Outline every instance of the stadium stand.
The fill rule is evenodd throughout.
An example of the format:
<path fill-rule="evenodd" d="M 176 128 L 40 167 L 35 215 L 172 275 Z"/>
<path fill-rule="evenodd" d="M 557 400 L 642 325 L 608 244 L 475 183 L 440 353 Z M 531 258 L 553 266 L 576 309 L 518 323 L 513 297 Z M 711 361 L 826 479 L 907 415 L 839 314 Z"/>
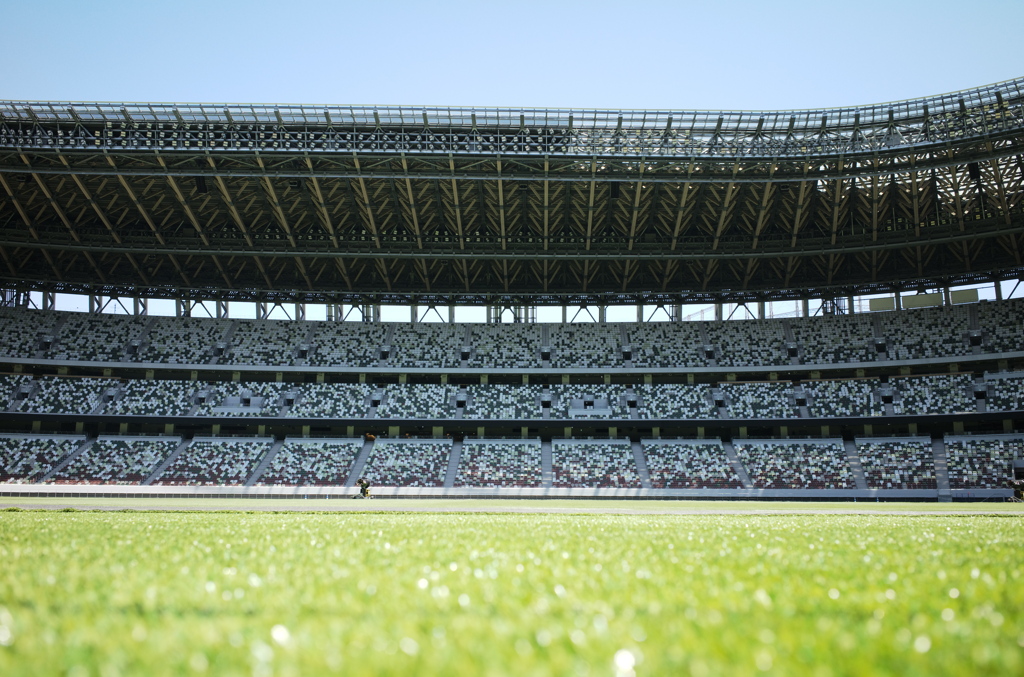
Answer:
<path fill-rule="evenodd" d="M 465 330 L 464 326 L 445 323 L 404 323 L 395 325 L 391 341 L 390 365 L 400 367 L 426 368 L 455 367 L 461 364 L 461 352 Z"/>
<path fill-rule="evenodd" d="M 24 387 L 30 384 L 32 380 L 31 376 L 23 374 L 6 374 L 0 376 L 0 411 L 4 411 L 11 410 L 18 405 L 20 392 L 21 394 Z"/>
<path fill-rule="evenodd" d="M 868 488 L 891 489 L 937 489 L 935 462 L 930 438 L 917 438 L 876 440 L 860 438 L 856 440 L 856 449 L 861 462 Z"/>
<path fill-rule="evenodd" d="M 251 381 L 233 383 L 217 382 L 204 384 L 206 393 L 205 400 L 199 403 L 195 416 L 210 416 L 214 414 L 229 416 L 279 416 L 281 407 L 280 400 L 284 391 L 293 386 L 284 383 Z"/>
<path fill-rule="evenodd" d="M 32 358 L 44 350 L 41 344 L 47 337 L 52 338 L 56 327 L 66 318 L 67 314 L 50 311 L 30 310 L 0 307 L 0 326 L 4 327 L 0 334 L 0 355 Z"/>
<path fill-rule="evenodd" d="M 808 395 L 807 405 L 810 415 L 816 417 L 871 417 L 885 415 L 884 407 L 877 393 L 881 383 L 878 379 L 863 378 L 859 379 L 803 381 L 803 385 Z"/>
<path fill-rule="evenodd" d="M 466 440 L 463 445 L 454 483 L 455 487 L 540 487 L 542 480 L 542 459 L 541 444 L 539 440 L 518 441 L 504 440 Z"/>
<path fill-rule="evenodd" d="M 453 404 L 453 388 L 445 384 L 386 384 L 384 398 L 377 410 L 378 418 L 454 418 L 455 408 Z"/>
<path fill-rule="evenodd" d="M 80 446 L 85 440 L 83 436 L 19 434 L 0 434 L 0 482 L 13 483 L 26 483 L 39 481 L 66 457 Z"/>
<path fill-rule="evenodd" d="M 697 366 L 705 366 L 707 362 L 704 352 L 704 345 L 700 330 L 701 322 L 647 322 L 627 325 L 633 366 L 639 368 L 671 368 Z"/>
<path fill-rule="evenodd" d="M 230 345 L 220 359 L 218 364 L 237 365 L 245 364 L 254 365 L 295 365 L 299 360 L 299 346 L 310 330 L 311 326 L 308 322 L 276 320 L 238 320 L 230 339 Z"/>
<path fill-rule="evenodd" d="M 186 485 L 193 486 L 216 485 L 243 485 L 252 474 L 260 460 L 269 451 L 273 440 L 263 439 L 229 438 L 200 438 L 196 437 L 161 473 L 152 483 L 158 485 Z"/>
<path fill-rule="evenodd" d="M 966 338 L 969 332 L 969 318 L 966 308 L 959 306 L 936 308 L 926 308 L 880 313 L 879 318 L 882 333 L 886 340 L 890 359 L 899 360 L 937 358 L 970 354 L 971 350 Z"/>
<path fill-rule="evenodd" d="M 799 441 L 773 440 L 765 441 L 745 440 L 733 442 L 737 455 L 745 467 L 755 488 L 814 489 L 853 489 L 854 485 L 842 441 L 824 439 L 815 441 Z"/>
<path fill-rule="evenodd" d="M 443 485 L 450 457 L 452 444 L 451 440 L 436 441 L 386 440 L 377 439 L 371 451 L 362 474 L 373 486 L 418 487 L 439 487 Z"/>
<path fill-rule="evenodd" d="M 969 373 L 959 373 L 912 377 L 899 377 L 891 379 L 898 393 L 898 400 L 893 404 L 896 414 L 937 414 L 961 412 L 975 412 L 978 408 L 973 394 L 974 376 Z"/>
<path fill-rule="evenodd" d="M 986 352 L 996 353 L 1024 351 L 1024 330 L 1020 321 L 1024 316 L 1024 299 L 1013 299 L 999 302 L 983 301 L 976 305 L 980 328 L 982 332 L 982 342 Z"/>
<path fill-rule="evenodd" d="M 155 416 L 184 416 L 189 414 L 193 408 L 197 387 L 196 382 L 182 381 L 127 380 L 122 383 L 116 397 L 104 407 L 103 413 L 110 415 Z"/>
<path fill-rule="evenodd" d="M 181 442 L 179 438 L 124 438 L 100 437 L 67 465 L 55 473 L 49 481 L 56 484 L 110 484 L 125 485 L 140 484 L 174 451 Z"/>
<path fill-rule="evenodd" d="M 786 344 L 784 328 L 780 320 L 748 320 L 706 322 L 706 330 L 710 341 L 717 349 L 717 366 L 776 365 L 790 364 Z"/>
<path fill-rule="evenodd" d="M 281 485 L 294 486 L 343 486 L 353 463 L 363 445 L 361 439 L 288 439 L 273 457 L 255 485 L 262 486 Z"/>
<path fill-rule="evenodd" d="M 21 401 L 16 407 L 16 411 L 27 411 L 43 413 L 60 413 L 71 412 L 90 413 L 102 404 L 103 395 L 110 389 L 119 385 L 118 380 L 104 378 L 51 377 L 45 376 L 36 380 L 37 388 L 30 397 Z"/>
<path fill-rule="evenodd" d="M 206 318 L 185 317 L 179 318 L 156 317 L 147 336 L 140 347 L 136 359 L 140 362 L 168 364 L 206 364 L 213 354 L 216 344 L 221 340 L 232 324 L 233 320 Z"/>
<path fill-rule="evenodd" d="M 718 410 L 710 396 L 710 391 L 708 385 L 666 384 L 642 384 L 632 386 L 638 398 L 638 414 L 641 419 L 716 419 L 720 416 Z"/>
<path fill-rule="evenodd" d="M 619 417 L 628 416 L 628 409 L 625 405 L 626 394 L 626 386 L 614 384 L 556 384 L 549 386 L 549 391 L 552 396 L 551 411 L 551 418 L 570 418 Z"/>
<path fill-rule="evenodd" d="M 720 382 L 719 387 L 724 396 L 731 418 L 778 418 L 793 417 L 797 414 L 793 394 L 793 384 L 789 382 Z"/>
<path fill-rule="evenodd" d="M 945 440 L 950 488 L 958 489 L 1004 488 L 1014 476 L 1014 459 L 1024 459 L 1024 436 L 1016 435 L 954 436 L 946 435 Z"/>
<path fill-rule="evenodd" d="M 1019 374 L 1011 375 L 992 374 L 986 376 L 988 386 L 986 402 L 988 411 L 1020 411 L 1024 405 L 1024 376 Z"/>
<path fill-rule="evenodd" d="M 621 331 L 619 324 L 589 324 L 555 325 L 549 329 L 551 354 L 550 363 L 553 368 L 597 368 L 622 366 Z"/>
<path fill-rule="evenodd" d="M 534 385 L 489 384 L 467 386 L 468 397 L 462 418 L 497 419 L 539 419 L 543 415 L 541 406 L 543 391 L 542 386 Z"/>
<path fill-rule="evenodd" d="M 376 388 L 367 384 L 333 383 L 321 383 L 319 384 L 303 384 L 300 388 L 298 401 L 288 410 L 287 417 L 336 418 L 356 418 L 365 416 L 369 409 L 368 401 Z"/>
<path fill-rule="evenodd" d="M 628 441 L 620 441 L 554 440 L 552 446 L 553 487 L 596 487 L 639 488 L 641 484 L 631 446 Z"/>
<path fill-rule="evenodd" d="M 833 364 L 847 362 L 870 362 L 875 360 L 877 354 L 874 342 L 872 317 L 862 314 L 852 315 L 825 316 L 806 318 L 792 318 L 787 320 L 793 334 L 803 364 Z"/>
<path fill-rule="evenodd" d="M 503 324 L 490 325 L 471 325 L 473 352 L 468 366 L 504 369 L 541 367 L 541 326 L 534 324 Z"/>
<path fill-rule="evenodd" d="M 311 366 L 337 366 L 370 367 L 376 366 L 380 363 L 381 351 L 388 332 L 388 326 L 381 323 L 334 322 L 319 323 L 306 363 Z"/>
<path fill-rule="evenodd" d="M 689 440 L 643 440 L 642 446 L 651 482 L 651 487 L 657 489 L 687 489 L 710 488 L 718 489 L 743 488 L 742 482 L 731 465 L 721 441 Z"/>
<path fill-rule="evenodd" d="M 56 341 L 45 354 L 47 358 L 57 360 L 119 362 L 127 359 L 129 343 L 134 340 L 139 341 L 149 319 L 148 317 L 107 314 L 83 313 L 68 313 L 60 328 Z"/>

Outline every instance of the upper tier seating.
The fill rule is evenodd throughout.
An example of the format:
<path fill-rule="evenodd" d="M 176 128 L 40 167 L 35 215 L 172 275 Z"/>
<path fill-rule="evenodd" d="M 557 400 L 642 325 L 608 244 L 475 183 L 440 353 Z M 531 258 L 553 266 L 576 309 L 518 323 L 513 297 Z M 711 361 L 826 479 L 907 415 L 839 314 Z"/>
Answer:
<path fill-rule="evenodd" d="M 369 384 L 331 383 L 321 383 L 317 384 L 303 384 L 300 388 L 299 398 L 287 413 L 287 417 L 344 418 L 356 418 L 365 416 L 369 408 L 368 401 L 375 388 Z"/>
<path fill-rule="evenodd" d="M 101 361 L 117 362 L 126 360 L 128 344 L 133 340 L 140 340 L 149 317 L 91 313 L 69 313 L 66 320 L 60 328 L 57 340 L 46 354 L 47 358 L 56 360 Z"/>
<path fill-rule="evenodd" d="M 926 308 L 880 313 L 879 317 L 882 333 L 887 342 L 889 358 L 896 360 L 936 358 L 971 354 L 971 349 L 965 338 L 969 331 L 969 316 L 966 308 L 961 306 L 935 308 Z"/>
<path fill-rule="evenodd" d="M 708 337 L 718 354 L 717 362 L 719 366 L 774 365 L 785 365 L 791 363 L 787 353 L 784 329 L 780 320 L 731 320 L 710 322 L 706 325 Z"/>
<path fill-rule="evenodd" d="M 612 366 L 617 367 L 622 366 L 621 334 L 620 324 L 568 324 L 551 326 L 549 330 L 549 338 L 551 350 L 551 366 L 557 368 L 596 368 Z"/>
<path fill-rule="evenodd" d="M 508 420 L 525 419 L 538 419 L 542 417 L 541 401 L 543 387 L 538 385 L 489 384 L 467 386 L 468 398 L 462 418 L 473 419 L 504 419 Z"/>
<path fill-rule="evenodd" d="M 1005 488 L 1014 475 L 1013 460 L 1024 458 L 1024 438 L 1003 436 L 977 436 L 957 437 L 947 436 L 945 440 L 949 479 L 951 489 L 995 488 Z"/>
<path fill-rule="evenodd" d="M 656 489 L 743 488 L 742 482 L 731 465 L 721 442 L 716 441 L 670 441 L 662 442 L 646 441 L 642 443 L 651 482 L 651 487 Z"/>
<path fill-rule="evenodd" d="M 737 455 L 745 467 L 755 488 L 816 489 L 853 489 L 854 484 L 841 439 L 802 442 L 770 441 L 761 442 L 735 441 L 735 448 Z"/>
<path fill-rule="evenodd" d="M 30 483 L 39 481 L 65 457 L 76 449 L 84 441 L 84 437 L 4 434 L 0 436 L 0 482 L 15 483 Z"/>
<path fill-rule="evenodd" d="M 632 387 L 639 400 L 638 405 L 638 414 L 640 418 L 649 419 L 719 419 L 719 411 L 710 397 L 709 386 L 702 384 L 689 385 L 685 384 L 640 384 Z"/>
<path fill-rule="evenodd" d="M 471 326 L 472 340 L 474 351 L 469 363 L 470 367 L 519 368 L 541 368 L 541 324 L 504 324 L 477 324 Z"/>
<path fill-rule="evenodd" d="M 452 444 L 451 440 L 425 441 L 398 441 L 378 439 L 374 444 L 362 474 L 374 486 L 419 487 L 438 487 L 443 486 L 449 462 Z"/>
<path fill-rule="evenodd" d="M 872 316 L 863 314 L 856 314 L 787 319 L 800 350 L 802 364 L 833 364 L 845 362 L 869 362 L 875 360 L 877 355 L 874 345 Z"/>
<path fill-rule="evenodd" d="M 198 405 L 195 416 L 209 416 L 214 414 L 230 416 L 279 416 L 281 408 L 280 400 L 284 390 L 294 387 L 290 384 L 271 382 L 212 382 L 200 386 L 208 389 L 206 400 Z"/>
<path fill-rule="evenodd" d="M 103 394 L 111 388 L 119 386 L 120 382 L 114 379 L 102 378 L 52 377 L 44 376 L 37 380 L 38 389 L 33 395 L 16 406 L 16 411 L 27 411 L 45 413 L 72 413 L 89 414 L 101 404 Z"/>
<path fill-rule="evenodd" d="M 876 394 L 881 383 L 878 379 L 868 378 L 859 379 L 803 381 L 804 389 L 809 393 L 808 409 L 811 417 L 863 417 L 885 415 L 884 406 L 881 400 Z"/>
<path fill-rule="evenodd" d="M 192 409 L 197 387 L 196 382 L 184 381 L 127 380 L 122 383 L 120 393 L 116 399 L 105 406 L 102 413 L 112 415 L 181 416 L 188 415 Z"/>
<path fill-rule="evenodd" d="M 983 333 L 983 345 L 986 351 L 995 353 L 1024 351 L 1024 326 L 1022 322 L 1024 318 L 1024 299 L 1014 299 L 1000 302 L 982 302 L 977 305 L 979 325 Z"/>
<path fill-rule="evenodd" d="M 260 486 L 283 485 L 292 486 L 343 486 L 353 463 L 363 444 L 362 439 L 342 440 L 288 439 L 272 459 L 255 485 Z"/>
<path fill-rule="evenodd" d="M 553 487 L 626 487 L 639 488 L 641 483 L 630 443 L 626 441 L 598 441 L 576 442 L 555 440 L 552 445 Z"/>
<path fill-rule="evenodd" d="M 310 331 L 311 326 L 308 322 L 275 320 L 237 320 L 237 325 L 230 339 L 230 346 L 217 364 L 240 365 L 264 365 L 268 364 L 287 366 L 296 364 L 299 360 L 298 356 L 299 346 Z"/>
<path fill-rule="evenodd" d="M 378 418 L 454 418 L 455 408 L 452 401 L 454 393 L 453 387 L 446 384 L 386 384 L 385 389 L 385 396 L 377 411 Z"/>
<path fill-rule="evenodd" d="M 388 325 L 381 323 L 368 323 L 332 321 L 318 324 L 312 347 L 307 360 L 308 364 L 314 366 L 332 366 L 373 367 L 379 365 L 381 350 L 388 332 Z"/>
<path fill-rule="evenodd" d="M 3 329 L 0 333 L 0 355 L 31 358 L 36 356 L 42 338 L 52 335 L 57 324 L 66 317 L 66 313 L 0 307 L 0 325 Z"/>
<path fill-rule="evenodd" d="M 626 394 L 626 386 L 614 384 L 555 384 L 548 387 L 553 399 L 550 414 L 552 418 L 577 418 L 628 417 L 629 411 L 625 403 Z"/>
<path fill-rule="evenodd" d="M 390 366 L 424 368 L 454 367 L 462 364 L 460 355 L 466 328 L 462 325 L 443 323 L 404 323 L 395 326 L 391 342 L 391 353 L 389 362 Z"/>
<path fill-rule="evenodd" d="M 542 480 L 542 464 L 541 443 L 537 440 L 522 441 L 500 440 L 489 441 L 479 440 L 466 440 L 463 445 L 454 483 L 455 487 L 540 487 Z"/>
<path fill-rule="evenodd" d="M 136 485 L 144 481 L 180 444 L 179 438 L 163 438 L 155 437 L 146 439 L 131 438 L 127 439 L 99 438 L 66 466 L 51 477 L 50 482 L 59 483 Z"/>
<path fill-rule="evenodd" d="M 973 393 L 974 376 L 969 373 L 956 373 L 891 379 L 899 394 L 899 398 L 894 404 L 894 411 L 898 414 L 935 414 L 978 411 Z"/>
<path fill-rule="evenodd" d="M 260 461 L 273 444 L 271 439 L 213 438 L 195 438 L 152 483 L 159 485 L 189 485 L 194 486 L 217 485 L 243 485 L 252 474 Z"/>
<path fill-rule="evenodd" d="M 144 341 L 137 358 L 141 362 L 176 364 L 204 364 L 208 362 L 217 343 L 221 341 L 232 324 L 233 320 L 207 318 L 187 317 L 177 318 L 157 317 Z"/>
<path fill-rule="evenodd" d="M 700 330 L 701 324 L 696 322 L 648 322 L 628 325 L 633 367 L 641 368 L 675 368 L 697 366 L 706 366 L 707 362 L 704 353 L 704 344 Z"/>
<path fill-rule="evenodd" d="M 793 417 L 797 415 L 797 409 L 793 401 L 793 384 L 788 381 L 773 381 L 771 382 L 720 382 L 719 387 L 726 400 L 729 413 L 734 418 L 778 418 Z"/>
<path fill-rule="evenodd" d="M 934 457 L 929 439 L 910 438 L 905 440 L 872 441 L 867 439 L 857 439 L 857 448 L 868 487 L 883 489 L 933 489 L 937 487 L 936 481 Z"/>

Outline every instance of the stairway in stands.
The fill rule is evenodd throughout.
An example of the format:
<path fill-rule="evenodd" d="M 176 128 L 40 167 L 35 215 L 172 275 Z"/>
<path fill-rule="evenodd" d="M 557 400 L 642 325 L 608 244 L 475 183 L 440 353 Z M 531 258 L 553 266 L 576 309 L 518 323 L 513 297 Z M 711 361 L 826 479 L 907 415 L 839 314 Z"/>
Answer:
<path fill-rule="evenodd" d="M 868 489 L 866 478 L 856 445 L 855 440 L 845 440 L 843 442 L 849 467 L 853 476 L 856 488 L 863 490 Z"/>
<path fill-rule="evenodd" d="M 249 487 L 254 486 L 261 476 L 262 476 L 284 444 L 284 439 L 276 440 L 269 450 L 260 461 L 250 477 L 246 481 L 244 486 Z"/>
<path fill-rule="evenodd" d="M 938 491 L 938 502 L 951 502 L 952 500 L 948 473 L 947 452 L 943 437 L 934 437 L 932 440 L 932 448 L 935 466 L 935 473 Z"/>
<path fill-rule="evenodd" d="M 638 474 L 640 478 L 642 488 L 647 489 L 651 489 L 651 483 L 649 471 L 646 463 L 646 459 L 643 453 L 642 447 L 640 441 L 632 441 L 631 446 L 633 453 Z"/>
<path fill-rule="evenodd" d="M 542 440 L 541 446 L 542 460 L 542 488 L 552 488 L 554 478 L 553 471 L 552 448 L 552 444 L 551 440 Z"/>
<path fill-rule="evenodd" d="M 739 458 L 735 450 L 735 446 L 731 440 L 723 441 L 723 446 L 727 457 L 734 471 L 743 484 L 744 488 L 749 489 L 755 488 L 746 469 Z"/>
<path fill-rule="evenodd" d="M 154 469 L 146 479 L 141 482 L 141 486 L 147 486 L 152 485 L 154 481 L 162 475 L 166 468 L 170 466 L 190 444 L 191 440 L 183 439 L 179 445 Z"/>
<path fill-rule="evenodd" d="M 454 487 L 454 483 L 457 475 L 458 466 L 460 461 L 463 443 L 460 439 L 453 442 L 443 487 L 450 488 Z"/>
<path fill-rule="evenodd" d="M 348 487 L 354 486 L 357 479 L 362 476 L 369 456 L 373 448 L 375 440 L 364 440 L 363 446 L 359 453 L 356 457 L 354 461 L 348 476 L 344 485 Z"/>
<path fill-rule="evenodd" d="M 96 437 L 89 437 L 61 459 L 47 472 L 42 477 L 37 480 L 37 483 L 45 483 L 60 471 L 66 467 L 92 445 L 96 441 Z"/>

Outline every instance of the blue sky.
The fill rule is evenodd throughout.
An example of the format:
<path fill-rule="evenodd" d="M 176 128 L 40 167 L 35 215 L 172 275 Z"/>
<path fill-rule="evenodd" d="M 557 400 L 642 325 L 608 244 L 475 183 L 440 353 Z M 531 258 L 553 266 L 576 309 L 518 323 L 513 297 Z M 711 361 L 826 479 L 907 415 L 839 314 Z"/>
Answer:
<path fill-rule="evenodd" d="M 465 2 L 381 0 L 373 2 L 190 0 L 94 0 L 2 0 L 0 98 L 38 100 L 231 102 L 706 109 L 777 109 L 865 104 L 942 93 L 1024 75 L 1024 53 L 1020 48 L 1024 17 L 1024 0 L 813 2 L 567 1 Z"/>

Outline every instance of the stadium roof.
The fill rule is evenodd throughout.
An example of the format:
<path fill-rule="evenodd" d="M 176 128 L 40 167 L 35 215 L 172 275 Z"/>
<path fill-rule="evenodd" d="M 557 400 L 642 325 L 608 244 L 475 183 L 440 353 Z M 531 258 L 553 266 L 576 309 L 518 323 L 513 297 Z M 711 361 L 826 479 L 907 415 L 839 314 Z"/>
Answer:
<path fill-rule="evenodd" d="M 934 97 L 858 107 L 794 111 L 628 111 L 206 104 L 122 104 L 0 101 L 0 287 L 117 295 L 234 300 L 430 303 L 588 303 L 732 301 L 841 296 L 920 286 L 943 286 L 1021 276 L 1024 228 L 1021 145 L 1024 141 L 1024 78 Z"/>

